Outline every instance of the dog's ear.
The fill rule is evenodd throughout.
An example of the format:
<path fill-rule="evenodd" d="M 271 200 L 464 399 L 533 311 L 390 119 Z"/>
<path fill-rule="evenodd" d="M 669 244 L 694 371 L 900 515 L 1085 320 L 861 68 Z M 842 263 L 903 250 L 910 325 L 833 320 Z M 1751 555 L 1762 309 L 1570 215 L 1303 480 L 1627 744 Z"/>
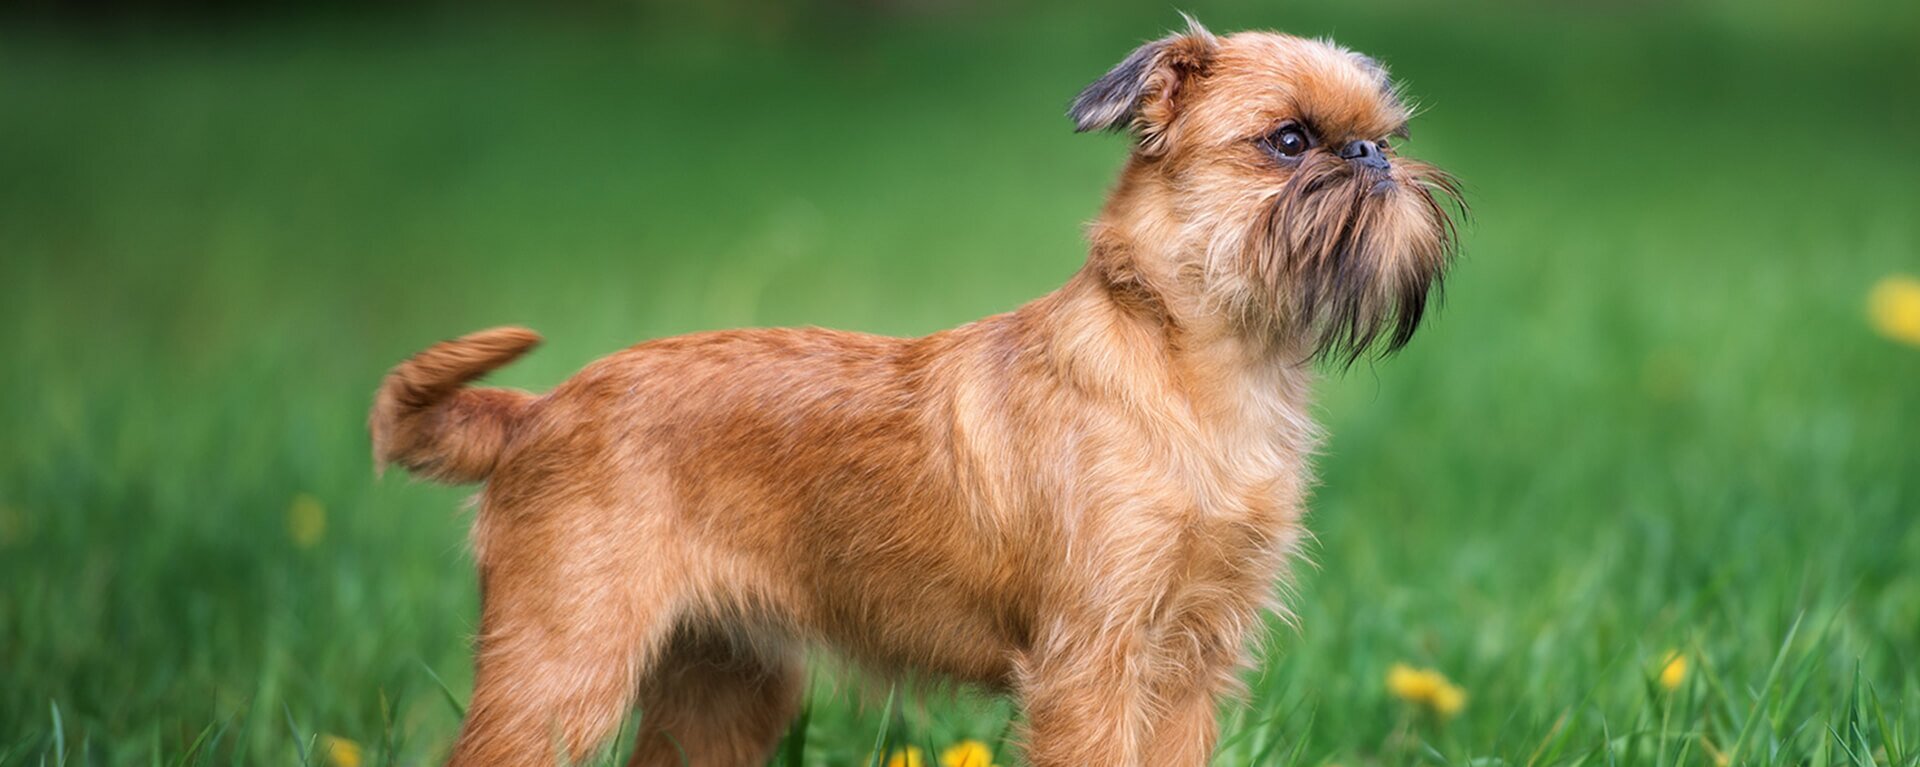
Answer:
<path fill-rule="evenodd" d="M 1189 15 L 1187 31 L 1145 44 L 1134 51 L 1106 74 L 1085 88 L 1073 101 L 1067 114 L 1075 121 L 1076 132 L 1131 129 L 1139 136 L 1141 153 L 1152 155 L 1165 151 L 1166 131 L 1176 115 L 1182 85 L 1205 74 L 1218 45 L 1217 39 Z"/>

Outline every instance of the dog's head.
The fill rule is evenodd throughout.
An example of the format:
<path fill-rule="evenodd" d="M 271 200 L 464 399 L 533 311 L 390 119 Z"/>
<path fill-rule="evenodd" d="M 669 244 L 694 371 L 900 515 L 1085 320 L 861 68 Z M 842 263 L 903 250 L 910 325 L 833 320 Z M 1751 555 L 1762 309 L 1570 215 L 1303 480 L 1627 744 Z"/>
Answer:
<path fill-rule="evenodd" d="M 1130 130 L 1137 140 L 1121 190 L 1126 216 L 1161 221 L 1160 232 L 1177 242 L 1159 257 L 1180 260 L 1160 268 L 1231 311 L 1254 332 L 1285 333 L 1306 342 L 1316 355 L 1349 363 L 1373 349 L 1396 350 L 1409 341 L 1438 287 L 1457 244 L 1453 212 L 1463 209 L 1457 184 L 1443 171 L 1400 155 L 1394 143 L 1406 136 L 1410 114 L 1383 65 L 1325 41 L 1252 31 L 1219 38 L 1192 22 L 1187 31 L 1142 46 L 1076 97 L 1069 112 L 1079 130 Z"/>

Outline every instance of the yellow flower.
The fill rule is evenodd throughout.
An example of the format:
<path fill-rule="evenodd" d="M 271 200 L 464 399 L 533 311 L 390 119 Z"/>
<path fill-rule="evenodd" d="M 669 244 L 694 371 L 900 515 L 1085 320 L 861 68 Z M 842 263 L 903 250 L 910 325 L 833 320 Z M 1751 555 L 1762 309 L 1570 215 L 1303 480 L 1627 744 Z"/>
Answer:
<path fill-rule="evenodd" d="M 972 740 L 964 740 L 943 751 L 940 761 L 942 767 L 994 767 L 990 748 L 980 741 Z"/>
<path fill-rule="evenodd" d="M 916 747 L 909 747 L 901 751 L 894 751 L 887 761 L 887 767 L 925 767 L 924 755 L 921 749 Z"/>
<path fill-rule="evenodd" d="M 1661 686 L 1668 690 L 1677 689 L 1686 679 L 1689 668 L 1687 658 L 1677 652 L 1671 651 L 1664 656 L 1658 680 Z"/>
<path fill-rule="evenodd" d="M 362 767 L 362 749 L 358 744 L 350 740 L 330 735 L 322 735 L 318 742 L 320 753 L 325 759 L 325 763 L 331 767 Z"/>
<path fill-rule="evenodd" d="M 1396 664 L 1390 668 L 1386 681 L 1387 688 L 1393 695 L 1409 702 L 1425 706 L 1443 717 L 1451 717 L 1465 707 L 1467 697 L 1464 690 L 1450 682 L 1444 675 L 1435 670 L 1414 668 L 1405 664 Z"/>
<path fill-rule="evenodd" d="M 1430 698 L 1435 689 L 1437 677 L 1433 672 L 1416 669 L 1405 664 L 1395 664 L 1390 668 L 1387 678 L 1387 686 L 1393 694 L 1405 700 L 1419 702 Z"/>
<path fill-rule="evenodd" d="M 287 523 L 290 536 L 295 545 L 301 548 L 310 548 L 316 545 L 324 538 L 327 526 L 327 519 L 325 507 L 319 500 L 310 494 L 302 493 L 294 498 L 287 512 Z"/>
<path fill-rule="evenodd" d="M 1433 710 L 1444 717 L 1450 717 L 1458 713 L 1465 705 L 1466 697 L 1463 689 L 1451 684 L 1443 684 L 1436 689 L 1432 698 L 1428 703 Z"/>
<path fill-rule="evenodd" d="M 1920 347 L 1920 279 L 1899 275 L 1884 277 L 1871 290 L 1868 301 L 1869 315 L 1876 330 L 1888 338 Z"/>

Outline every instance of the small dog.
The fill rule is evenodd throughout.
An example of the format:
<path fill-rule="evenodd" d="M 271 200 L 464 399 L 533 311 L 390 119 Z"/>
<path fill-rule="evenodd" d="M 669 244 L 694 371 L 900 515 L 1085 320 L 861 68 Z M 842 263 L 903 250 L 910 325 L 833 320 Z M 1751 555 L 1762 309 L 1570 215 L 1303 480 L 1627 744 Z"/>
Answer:
<path fill-rule="evenodd" d="M 536 334 L 505 327 L 438 344 L 394 368 L 379 389 L 370 422 L 375 459 L 442 482 L 486 482 L 471 535 L 484 599 L 473 699 L 450 765 L 531 765 L 598 749 L 637 702 L 642 715 L 634 765 L 760 765 L 801 703 L 804 645 L 825 644 L 884 673 L 918 671 L 1012 693 L 1022 703 L 1025 756 L 1032 765 L 1205 765 L 1216 740 L 1216 702 L 1233 690 L 1297 542 L 1318 432 L 1308 413 L 1314 359 L 1345 363 L 1408 343 L 1453 256 L 1460 194 L 1452 178 L 1391 149 L 1411 116 L 1381 64 L 1328 42 L 1255 31 L 1219 38 L 1193 22 L 1186 31 L 1141 46 L 1072 101 L 1077 130 L 1130 130 L 1136 138 L 1126 167 L 1089 234 L 1090 256 L 1063 288 L 1011 312 L 914 340 L 817 329 L 730 330 L 650 341 L 596 362 L 545 395 L 465 385 L 534 347 Z"/>

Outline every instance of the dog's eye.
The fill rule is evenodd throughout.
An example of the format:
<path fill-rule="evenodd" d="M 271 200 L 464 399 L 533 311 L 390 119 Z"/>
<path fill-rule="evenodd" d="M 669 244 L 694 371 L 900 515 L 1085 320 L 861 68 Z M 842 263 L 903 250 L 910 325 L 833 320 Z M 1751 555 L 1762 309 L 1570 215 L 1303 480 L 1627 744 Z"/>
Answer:
<path fill-rule="evenodd" d="M 1311 136 L 1301 125 L 1290 123 L 1281 127 L 1266 137 L 1266 143 L 1272 150 L 1284 157 L 1296 157 L 1314 146 Z"/>

